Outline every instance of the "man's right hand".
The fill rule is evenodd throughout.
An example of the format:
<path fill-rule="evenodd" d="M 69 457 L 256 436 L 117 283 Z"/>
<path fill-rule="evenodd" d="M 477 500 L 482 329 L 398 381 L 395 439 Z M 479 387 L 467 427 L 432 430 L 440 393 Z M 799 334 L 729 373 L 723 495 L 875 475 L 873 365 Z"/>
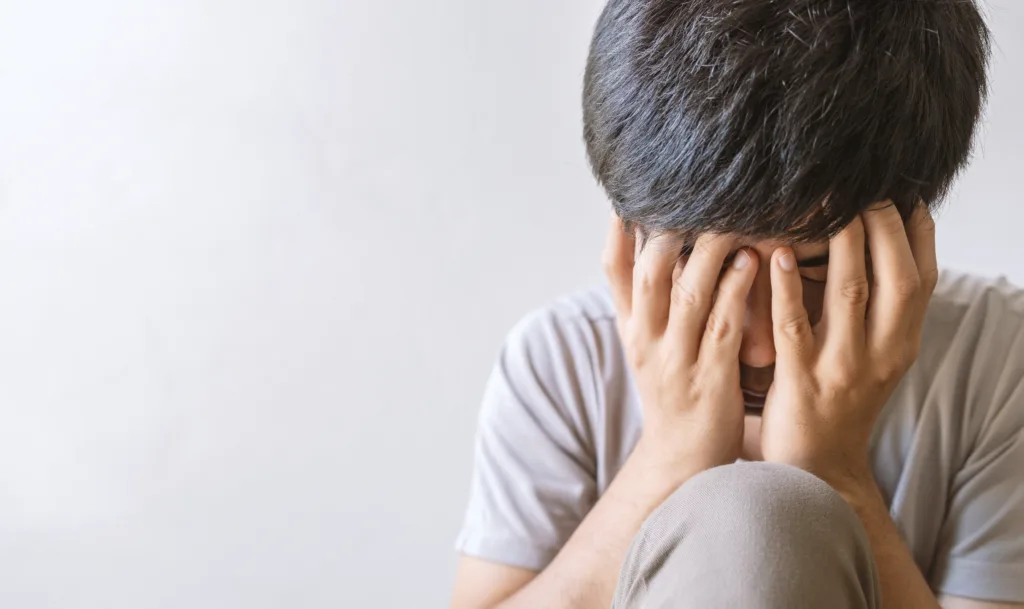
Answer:
<path fill-rule="evenodd" d="M 758 256 L 745 250 L 738 251 L 729 267 L 723 268 L 734 240 L 726 236 L 701 235 L 688 259 L 681 256 L 678 239 L 656 235 L 638 252 L 635 237 L 627 232 L 614 212 L 604 254 L 604 265 L 611 287 L 618 318 L 618 325 L 626 355 L 637 384 L 643 406 L 644 430 L 634 455 L 659 471 L 692 474 L 737 460 L 742 446 L 744 410 L 739 378 L 739 353 L 746 310 L 746 299 L 757 272 Z"/>
<path fill-rule="evenodd" d="M 625 231 L 619 219 L 613 215 L 604 260 L 618 315 L 619 327 L 643 405 L 644 430 L 636 448 L 552 562 L 540 574 L 463 557 L 453 608 L 589 608 L 610 607 L 624 557 L 644 521 L 688 478 L 706 469 L 734 462 L 741 452 L 744 410 L 739 380 L 739 352 L 746 309 L 746 298 L 758 269 L 757 256 L 744 251 L 735 256 L 740 262 L 722 270 L 733 241 L 725 237 L 701 237 L 687 260 L 681 260 L 679 247 L 673 238 L 655 238 L 639 253 L 635 253 L 635 239 Z"/>

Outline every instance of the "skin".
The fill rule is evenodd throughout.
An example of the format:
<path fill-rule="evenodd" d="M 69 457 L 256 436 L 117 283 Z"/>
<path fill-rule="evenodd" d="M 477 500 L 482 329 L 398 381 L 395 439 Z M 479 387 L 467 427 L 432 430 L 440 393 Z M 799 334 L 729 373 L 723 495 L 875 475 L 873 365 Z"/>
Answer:
<path fill-rule="evenodd" d="M 925 308 L 939 276 L 935 260 L 934 222 L 923 207 L 905 225 L 893 206 L 884 203 L 868 210 L 828 243 L 793 246 L 775 242 L 748 243 L 729 236 L 701 235 L 689 256 L 680 258 L 675 239 L 655 236 L 641 251 L 613 217 L 604 258 L 618 316 L 619 329 L 644 410 L 645 429 L 619 474 L 548 568 L 539 573 L 465 557 L 460 560 L 452 609 L 513 608 L 593 608 L 610 606 L 622 559 L 645 518 L 681 484 L 700 471 L 735 461 L 740 456 L 790 464 L 810 471 L 834 487 L 853 508 L 866 528 L 880 577 L 883 605 L 888 608 L 1003 609 L 1022 606 L 934 596 L 900 537 L 871 473 L 867 444 L 875 419 L 903 375 L 917 357 Z M 743 389 L 767 393 L 762 416 L 745 415 Z M 800 267 L 797 262 L 819 258 L 827 250 L 830 264 Z"/>

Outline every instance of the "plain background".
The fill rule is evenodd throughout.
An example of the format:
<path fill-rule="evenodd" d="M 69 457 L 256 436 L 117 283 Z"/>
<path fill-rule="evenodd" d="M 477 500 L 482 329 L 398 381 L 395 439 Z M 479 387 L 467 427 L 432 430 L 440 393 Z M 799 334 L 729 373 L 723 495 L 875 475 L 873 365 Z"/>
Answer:
<path fill-rule="evenodd" d="M 504 334 L 526 312 L 563 293 L 601 280 L 598 259 L 609 206 L 589 175 L 581 142 L 579 91 L 588 42 L 601 0 L 488 2 L 464 0 L 91 0 L 1 0 L 0 13 L 0 606 L 22 609 L 443 607 L 447 601 L 456 559 L 452 547 L 466 501 L 478 398 Z M 997 40 L 993 94 L 977 157 L 940 220 L 940 255 L 945 265 L 1024 282 L 1021 181 L 1024 132 L 1024 3 L 1001 0 L 988 6 Z"/>

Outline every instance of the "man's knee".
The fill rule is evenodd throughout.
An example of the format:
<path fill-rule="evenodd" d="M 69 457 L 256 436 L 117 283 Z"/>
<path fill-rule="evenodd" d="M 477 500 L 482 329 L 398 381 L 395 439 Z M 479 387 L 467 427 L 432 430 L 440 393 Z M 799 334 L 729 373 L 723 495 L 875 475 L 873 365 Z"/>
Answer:
<path fill-rule="evenodd" d="M 875 591 L 874 567 L 866 534 L 856 515 L 839 494 L 817 477 L 798 469 L 780 464 L 747 462 L 706 470 L 680 487 L 644 524 L 624 564 L 620 585 L 623 598 L 674 601 L 676 594 L 685 593 L 688 600 L 739 606 L 781 607 L 803 594 L 836 607 L 869 607 Z M 731 577 L 726 588 L 719 589 L 724 583 L 723 576 Z M 640 606 L 621 602 L 618 607 Z"/>
<path fill-rule="evenodd" d="M 667 511 L 673 511 L 672 502 L 683 504 L 689 516 L 707 520 L 745 525 L 753 534 L 762 529 L 771 530 L 794 525 L 805 528 L 826 523 L 833 532 L 837 526 L 859 528 L 859 523 L 855 513 L 836 491 L 816 476 L 794 467 L 775 463 L 755 462 L 742 462 L 708 470 L 699 474 L 680 487 L 666 502 Z"/>
<path fill-rule="evenodd" d="M 849 556 L 869 549 L 866 533 L 853 510 L 838 493 L 822 480 L 800 469 L 775 463 L 744 462 L 711 469 L 701 473 L 679 488 L 644 526 L 648 533 L 671 540 L 671 544 L 685 543 L 721 557 L 716 559 L 753 569 L 770 568 L 764 563 L 770 560 L 772 569 L 795 568 L 799 564 L 814 565 L 816 560 L 828 560 L 840 548 Z"/>

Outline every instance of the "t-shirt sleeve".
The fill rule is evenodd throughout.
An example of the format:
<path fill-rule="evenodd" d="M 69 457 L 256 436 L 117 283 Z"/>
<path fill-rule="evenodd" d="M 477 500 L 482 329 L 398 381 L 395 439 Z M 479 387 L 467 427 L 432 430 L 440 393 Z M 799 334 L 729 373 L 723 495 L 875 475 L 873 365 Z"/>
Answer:
<path fill-rule="evenodd" d="M 493 562 L 540 571 L 548 565 L 597 500 L 594 449 L 589 439 L 585 402 L 588 392 L 593 390 L 593 381 L 584 332 L 553 312 L 545 311 L 529 316 L 510 333 L 487 382 L 476 435 L 472 478 L 467 513 L 455 547 L 460 553 Z"/>
<path fill-rule="evenodd" d="M 976 357 L 973 365 L 963 373 L 969 374 L 968 408 L 981 410 L 985 415 L 977 417 L 979 430 L 966 435 L 962 466 L 954 478 L 939 541 L 936 567 L 932 573 L 933 587 L 944 594 L 989 601 L 1024 603 L 1024 330 L 1012 326 L 984 334 L 978 342 L 984 352 Z"/>

